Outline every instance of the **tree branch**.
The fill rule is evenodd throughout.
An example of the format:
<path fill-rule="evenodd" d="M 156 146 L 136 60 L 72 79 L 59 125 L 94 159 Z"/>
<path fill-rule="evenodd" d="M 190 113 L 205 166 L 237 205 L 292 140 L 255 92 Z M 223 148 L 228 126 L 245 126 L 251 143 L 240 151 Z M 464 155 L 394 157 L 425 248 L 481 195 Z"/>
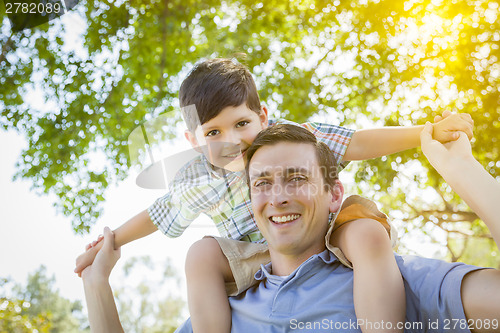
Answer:
<path fill-rule="evenodd" d="M 452 211 L 453 209 L 451 205 L 449 203 L 445 198 L 443 193 L 442 192 L 439 188 L 438 186 L 433 186 L 434 189 L 438 194 L 441 198 L 445 206 L 445 209 L 448 211 Z"/>
<path fill-rule="evenodd" d="M 423 210 L 419 210 L 411 205 L 407 203 L 407 204 L 415 213 L 415 215 L 402 219 L 402 220 L 406 221 L 410 221 L 421 216 L 433 216 L 445 222 L 455 223 L 456 222 L 472 222 L 480 218 L 474 212 L 468 211 L 454 211 L 452 207 L 450 209 L 440 210 L 435 209 Z M 459 215 L 455 218 L 447 217 L 452 215 Z M 445 220 L 444 215 L 448 215 Z"/>
<path fill-rule="evenodd" d="M 451 262 L 456 262 L 458 260 L 458 256 L 455 253 L 450 245 L 450 236 L 448 233 L 447 237 L 446 246 L 448 250 L 451 255 Z"/>
<path fill-rule="evenodd" d="M 158 102 L 159 102 L 164 84 L 164 80 L 163 76 L 164 70 L 166 63 L 166 58 L 167 54 L 166 50 L 167 32 L 167 25 L 168 7 L 169 1 L 163 1 L 163 8 L 162 13 L 160 17 L 161 31 L 161 40 L 162 52 L 160 66 L 160 77 L 158 81 Z"/>
<path fill-rule="evenodd" d="M 14 34 L 14 32 L 12 31 L 8 39 L 2 47 L 2 52 L 0 55 L 0 63 L 2 63 L 4 61 L 8 62 L 6 59 L 6 54 L 10 51 L 10 47 L 12 44 L 13 43 L 12 38 Z"/>
<path fill-rule="evenodd" d="M 429 222 L 435 225 L 435 226 L 448 233 L 448 234 L 453 233 L 461 235 L 467 238 L 473 237 L 476 238 L 489 239 L 493 239 L 492 235 L 488 233 L 480 234 L 475 234 L 471 232 L 470 233 L 462 231 L 455 229 L 450 229 L 443 226 L 443 223 L 445 223 L 469 222 L 470 221 L 466 221 L 458 220 L 452 221 L 441 219 L 440 218 L 438 222 L 436 222 L 429 219 L 426 221 Z M 415 217 L 414 218 L 410 218 L 402 219 L 402 221 L 412 221 Z"/>

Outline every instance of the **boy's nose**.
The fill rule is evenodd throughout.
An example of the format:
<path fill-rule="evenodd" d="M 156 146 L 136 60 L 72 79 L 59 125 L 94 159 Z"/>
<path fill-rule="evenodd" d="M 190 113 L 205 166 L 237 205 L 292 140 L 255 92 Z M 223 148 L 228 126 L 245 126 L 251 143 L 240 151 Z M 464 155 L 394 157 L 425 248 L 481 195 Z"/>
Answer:
<path fill-rule="evenodd" d="M 230 131 L 228 132 L 227 132 L 224 138 L 224 141 L 230 143 L 237 145 L 239 145 L 241 141 L 241 136 L 237 133 L 234 131 Z"/>

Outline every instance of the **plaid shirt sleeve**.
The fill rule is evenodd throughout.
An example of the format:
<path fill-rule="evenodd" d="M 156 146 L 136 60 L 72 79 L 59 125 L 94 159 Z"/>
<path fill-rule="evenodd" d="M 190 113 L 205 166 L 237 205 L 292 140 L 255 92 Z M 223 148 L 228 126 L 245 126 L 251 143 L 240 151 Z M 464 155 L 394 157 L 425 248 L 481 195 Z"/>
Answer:
<path fill-rule="evenodd" d="M 319 141 L 323 142 L 332 150 L 335 155 L 337 162 L 342 169 L 347 166 L 348 162 L 342 162 L 345 153 L 353 135 L 356 130 L 349 129 L 339 126 L 327 124 L 311 122 L 300 124 L 310 131 L 316 136 Z"/>
<path fill-rule="evenodd" d="M 314 122 L 309 122 L 300 124 L 285 120 L 279 119 L 281 120 L 274 120 L 270 121 L 270 125 L 282 123 L 286 123 L 301 126 L 307 129 L 316 136 L 318 140 L 326 144 L 332 151 L 335 154 L 336 160 L 339 165 L 341 170 L 347 166 L 348 162 L 342 162 L 342 160 L 353 135 L 355 130 L 345 128 L 340 126 Z"/>
<path fill-rule="evenodd" d="M 226 190 L 226 184 L 224 180 L 214 180 L 202 159 L 196 159 L 180 169 L 171 185 L 169 187 L 169 192 L 164 196 L 156 200 L 148 209 L 149 216 L 154 224 L 166 235 L 170 237 L 179 237 L 189 225 L 203 212 L 205 212 L 220 201 L 221 196 Z"/>

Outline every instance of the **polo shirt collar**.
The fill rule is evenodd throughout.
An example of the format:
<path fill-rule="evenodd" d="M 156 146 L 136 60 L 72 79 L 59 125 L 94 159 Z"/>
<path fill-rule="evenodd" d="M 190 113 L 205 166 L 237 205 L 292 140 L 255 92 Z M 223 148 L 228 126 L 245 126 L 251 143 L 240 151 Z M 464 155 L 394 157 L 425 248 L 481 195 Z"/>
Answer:
<path fill-rule="evenodd" d="M 298 277 L 303 276 L 312 271 L 312 267 L 318 264 L 318 263 L 331 264 L 338 260 L 334 254 L 328 250 L 325 250 L 322 252 L 314 255 L 309 258 L 303 263 L 293 272 L 288 276 L 284 277 L 271 274 L 272 268 L 272 264 L 271 262 L 265 265 L 261 264 L 261 268 L 254 276 L 255 280 L 261 281 L 267 279 L 270 283 L 274 284 L 279 285 L 297 276 Z"/>

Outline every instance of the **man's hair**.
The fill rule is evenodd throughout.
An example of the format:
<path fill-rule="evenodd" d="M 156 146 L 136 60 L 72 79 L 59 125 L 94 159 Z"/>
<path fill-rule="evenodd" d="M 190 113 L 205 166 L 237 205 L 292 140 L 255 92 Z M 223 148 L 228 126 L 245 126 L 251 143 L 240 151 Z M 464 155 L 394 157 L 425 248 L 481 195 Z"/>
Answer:
<path fill-rule="evenodd" d="M 299 143 L 304 143 L 312 145 L 315 149 L 318 164 L 320 168 L 327 191 L 335 186 L 335 182 L 338 178 L 338 164 L 333 153 L 326 144 L 317 140 L 316 136 L 306 129 L 300 126 L 288 124 L 277 124 L 266 129 L 260 132 L 246 152 L 246 171 L 247 179 L 249 179 L 249 166 L 252 158 L 257 151 L 262 147 L 275 145 L 282 142 Z"/>
<path fill-rule="evenodd" d="M 225 108 L 229 106 L 237 107 L 245 103 L 253 111 L 260 115 L 261 106 L 255 83 L 250 72 L 245 66 L 230 59 L 217 58 L 206 60 L 196 65 L 183 82 L 180 88 L 179 95 L 180 104 L 183 116 L 189 130 L 194 131 L 197 126 L 205 123 L 215 117 Z M 193 108 L 185 108 L 190 105 L 194 105 L 197 112 L 197 116 L 190 112 L 194 112 Z"/>

